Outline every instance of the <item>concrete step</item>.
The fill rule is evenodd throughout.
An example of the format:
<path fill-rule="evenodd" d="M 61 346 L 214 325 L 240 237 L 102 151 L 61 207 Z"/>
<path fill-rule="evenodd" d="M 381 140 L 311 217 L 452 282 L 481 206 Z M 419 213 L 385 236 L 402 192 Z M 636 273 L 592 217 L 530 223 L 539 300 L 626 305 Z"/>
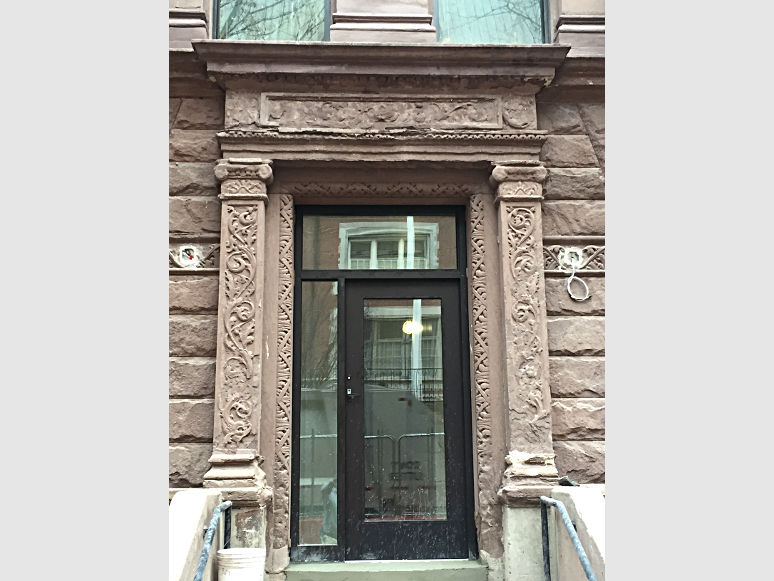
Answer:
<path fill-rule="evenodd" d="M 487 581 L 487 567 L 476 561 L 460 559 L 444 559 L 442 560 L 360 561 L 317 563 L 293 563 L 286 570 L 286 581 Z"/>

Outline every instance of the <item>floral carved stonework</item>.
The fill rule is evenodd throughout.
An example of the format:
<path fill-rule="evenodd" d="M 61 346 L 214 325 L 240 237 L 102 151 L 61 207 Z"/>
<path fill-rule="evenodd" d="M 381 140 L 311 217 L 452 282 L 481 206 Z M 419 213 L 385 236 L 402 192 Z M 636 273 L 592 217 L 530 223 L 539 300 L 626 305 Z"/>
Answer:
<path fill-rule="evenodd" d="M 605 246 L 601 245 L 586 245 L 581 247 L 582 253 L 582 261 L 576 270 L 586 272 L 604 272 L 605 268 Z M 560 259 L 560 255 L 567 247 L 574 246 L 569 244 L 566 245 L 556 244 L 544 246 L 543 252 L 544 254 L 544 267 L 547 272 L 564 274 L 568 269 Z"/>
<path fill-rule="evenodd" d="M 263 94 L 261 109 L 261 125 L 306 129 L 311 128 L 377 130 L 393 128 L 419 128 L 456 129 L 461 128 L 492 129 L 501 128 L 501 105 L 498 98 L 477 97 L 465 98 L 401 96 L 393 97 L 378 97 L 371 95 L 285 95 Z"/>

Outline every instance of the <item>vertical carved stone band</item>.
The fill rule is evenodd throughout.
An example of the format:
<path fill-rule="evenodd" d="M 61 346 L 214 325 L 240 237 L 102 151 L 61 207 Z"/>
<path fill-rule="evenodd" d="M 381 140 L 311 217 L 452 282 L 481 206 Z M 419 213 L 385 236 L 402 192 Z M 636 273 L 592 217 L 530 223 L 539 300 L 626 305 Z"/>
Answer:
<path fill-rule="evenodd" d="M 470 199 L 471 265 L 471 295 L 473 354 L 473 370 L 476 416 L 476 449 L 478 480 L 478 522 L 479 532 L 483 535 L 496 519 L 493 513 L 495 509 L 494 493 L 499 483 L 493 471 L 491 404 L 491 397 L 489 365 L 489 330 L 487 306 L 487 278 L 485 234 L 486 230 L 484 202 L 484 194 L 474 194 Z"/>
<path fill-rule="evenodd" d="M 273 502 L 273 523 L 272 540 L 273 548 L 277 549 L 290 546 L 290 528 L 289 524 L 290 504 L 291 404 L 293 299 L 294 277 L 293 237 L 294 219 L 294 201 L 291 195 L 284 194 L 280 196 L 279 223 L 279 260 L 278 323 L 277 384 L 276 405 L 273 480 L 274 497 Z"/>
<path fill-rule="evenodd" d="M 497 197 L 504 296 L 507 396 L 508 408 L 508 447 L 507 466 L 499 496 L 508 505 L 533 504 L 557 479 L 551 435 L 550 394 L 548 379 L 547 324 L 543 262 L 541 210 L 542 187 L 547 171 L 537 162 L 515 162 L 495 166 L 490 180 L 497 188 Z"/>
<path fill-rule="evenodd" d="M 258 454 L 258 427 L 260 420 L 260 397 L 261 343 L 263 319 L 264 254 L 266 185 L 272 181 L 271 162 L 258 159 L 230 159 L 221 161 L 215 168 L 215 175 L 221 182 L 221 243 L 216 366 L 215 405 L 212 468 L 205 476 L 205 486 L 232 488 L 253 487 L 263 488 L 263 473 L 258 467 L 262 459 Z"/>

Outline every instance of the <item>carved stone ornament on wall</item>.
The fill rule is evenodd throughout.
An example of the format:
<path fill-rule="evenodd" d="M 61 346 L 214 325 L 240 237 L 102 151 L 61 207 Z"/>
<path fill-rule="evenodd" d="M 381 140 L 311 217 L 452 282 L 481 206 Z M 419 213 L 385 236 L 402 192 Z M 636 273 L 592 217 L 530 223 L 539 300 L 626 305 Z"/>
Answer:
<path fill-rule="evenodd" d="M 222 342 L 224 353 L 220 359 L 222 383 L 217 403 L 222 431 L 222 443 L 229 451 L 245 446 L 245 440 L 256 431 L 252 423 L 252 416 L 257 394 L 253 382 L 253 365 L 255 321 L 255 287 L 257 224 L 258 209 L 253 205 L 244 206 L 228 204 L 225 209 L 227 224 L 227 235 L 224 240 L 225 250 L 224 274 L 222 291 L 225 302 L 221 319 L 223 337 Z"/>
<path fill-rule="evenodd" d="M 586 245 L 582 247 L 582 254 L 583 260 L 576 272 L 586 272 L 603 273 L 605 270 L 605 245 Z M 567 270 L 563 266 L 560 260 L 560 253 L 568 247 L 577 245 L 572 245 L 552 244 L 543 247 L 544 263 L 546 274 L 566 274 Z"/>
<path fill-rule="evenodd" d="M 273 528 L 272 541 L 274 549 L 290 545 L 289 511 L 290 487 L 291 417 L 292 340 L 294 269 L 293 257 L 294 247 L 293 243 L 294 211 L 293 197 L 289 195 L 280 195 L 279 250 L 279 282 L 277 330 L 278 334 L 277 385 L 275 427 Z"/>
<path fill-rule="evenodd" d="M 478 129 L 498 129 L 502 127 L 502 104 L 499 97 L 463 97 L 400 95 L 387 97 L 367 94 L 353 95 L 301 94 L 296 95 L 264 93 L 262 97 L 261 112 L 261 125 L 306 129 L 315 128 L 325 129 L 380 130 L 393 128 Z"/>
<path fill-rule="evenodd" d="M 536 232 L 537 212 L 539 208 L 506 204 L 506 226 L 507 254 L 510 271 L 510 316 L 513 327 L 512 337 L 513 345 L 508 347 L 517 376 L 515 390 L 509 398 L 509 417 L 512 432 L 517 433 L 535 452 L 551 445 L 551 426 L 550 407 L 545 400 L 547 390 L 546 347 L 543 343 L 540 325 L 545 325 L 544 305 L 540 304 L 544 293 L 539 265 L 538 238 L 540 233 Z"/>
<path fill-rule="evenodd" d="M 174 245 L 169 248 L 169 268 L 174 271 L 181 270 L 187 271 L 196 270 L 217 270 L 219 263 L 219 252 L 220 248 L 219 244 L 211 244 L 183 243 Z"/>
<path fill-rule="evenodd" d="M 272 190 L 272 194 L 285 193 L 297 196 L 320 197 L 422 197 L 426 198 L 439 197 L 467 197 L 475 193 L 488 193 L 489 189 L 485 183 L 443 183 L 399 182 L 391 183 L 369 182 L 287 182 L 282 184 L 277 183 Z"/>

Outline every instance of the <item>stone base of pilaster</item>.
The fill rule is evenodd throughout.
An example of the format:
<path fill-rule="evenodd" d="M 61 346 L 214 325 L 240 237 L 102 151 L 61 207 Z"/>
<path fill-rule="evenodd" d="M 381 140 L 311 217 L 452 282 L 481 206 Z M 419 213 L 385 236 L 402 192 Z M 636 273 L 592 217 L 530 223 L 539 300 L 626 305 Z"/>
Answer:
<path fill-rule="evenodd" d="M 553 42 L 561 44 L 568 44 L 572 47 L 567 57 L 605 57 L 605 15 L 561 15 L 557 22 Z"/>
<path fill-rule="evenodd" d="M 552 487 L 558 485 L 558 474 L 554 462 L 555 454 L 546 452 L 531 453 L 512 450 L 505 459 L 507 467 L 504 473 L 502 485 L 498 492 L 498 497 L 503 504 L 508 507 L 539 507 L 540 496 L 549 496 Z"/>
<path fill-rule="evenodd" d="M 203 10 L 187 9 L 169 9 L 169 48 L 177 48 L 192 49 L 192 45 L 191 41 L 195 39 L 208 39 L 208 34 L 207 15 Z"/>

